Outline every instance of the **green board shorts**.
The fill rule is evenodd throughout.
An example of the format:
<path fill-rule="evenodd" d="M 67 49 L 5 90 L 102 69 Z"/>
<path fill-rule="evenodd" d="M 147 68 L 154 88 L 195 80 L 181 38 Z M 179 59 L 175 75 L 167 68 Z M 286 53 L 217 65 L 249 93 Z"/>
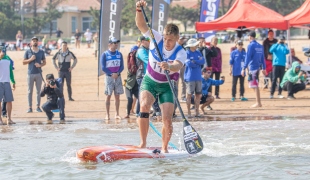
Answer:
<path fill-rule="evenodd" d="M 158 94 L 159 100 L 159 104 L 168 103 L 166 102 L 174 103 L 174 98 L 173 93 L 168 82 L 166 83 L 160 83 L 156 82 L 153 80 L 147 75 L 145 75 L 141 84 L 140 90 L 140 94 L 143 91 L 147 91 L 151 93 L 152 94 L 154 98 L 156 98 Z"/>

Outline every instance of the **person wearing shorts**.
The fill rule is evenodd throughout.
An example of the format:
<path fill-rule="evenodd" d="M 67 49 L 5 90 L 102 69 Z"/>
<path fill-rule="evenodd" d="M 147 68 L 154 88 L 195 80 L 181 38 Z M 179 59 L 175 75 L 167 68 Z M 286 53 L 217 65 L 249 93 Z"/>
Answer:
<path fill-rule="evenodd" d="M 0 51 L 0 101 L 4 100 L 4 102 L 8 103 L 6 104 L 7 112 L 7 125 L 11 124 L 15 124 L 15 122 L 13 122 L 11 118 L 12 106 L 12 101 L 14 101 L 12 90 L 10 83 L 10 81 L 12 82 L 13 86 L 13 91 L 15 88 L 15 83 L 13 71 L 13 67 L 10 61 L 10 58 L 5 54 L 6 50 L 6 47 L 2 47 Z M 1 116 L 0 117 L 0 125 L 3 125 L 4 123 Z M 2 109 L 1 106 L 1 102 L 0 105 L 0 109 Z"/>
<path fill-rule="evenodd" d="M 92 41 L 92 34 L 88 28 L 87 30 L 84 34 L 87 44 L 87 46 L 89 49 Z"/>
<path fill-rule="evenodd" d="M 121 76 L 120 74 L 124 69 L 124 65 L 122 53 L 117 50 L 120 41 L 113 37 L 109 39 L 109 49 L 106 51 L 102 53 L 100 61 L 101 63 L 102 69 L 105 73 L 106 74 L 105 81 L 105 94 L 107 95 L 106 100 L 106 120 L 110 120 L 110 100 L 113 93 L 114 91 L 115 103 L 116 112 L 115 117 L 117 119 L 122 119 L 122 118 L 119 113 L 120 97 L 120 95 L 124 93 Z"/>
<path fill-rule="evenodd" d="M 200 108 L 204 115 L 206 115 L 207 114 L 204 109 L 206 107 L 210 106 L 210 104 L 214 102 L 214 97 L 210 91 L 209 93 L 209 88 L 213 86 L 219 86 L 223 84 L 225 80 L 225 78 L 223 75 L 220 80 L 212 80 L 214 79 L 210 78 L 212 73 L 212 67 L 204 67 L 202 70 L 202 95 L 199 104 L 201 104 Z M 195 103 L 194 96 L 195 95 L 192 95 L 191 101 L 191 105 Z"/>
<path fill-rule="evenodd" d="M 168 153 L 168 143 L 172 135 L 173 128 L 172 125 L 172 119 L 174 107 L 174 98 L 172 90 L 169 85 L 167 78 L 164 71 L 169 71 L 170 79 L 176 81 L 179 77 L 179 71 L 182 67 L 186 59 L 186 52 L 177 42 L 179 38 L 179 28 L 174 24 L 168 24 L 164 27 L 163 36 L 159 32 L 152 30 L 155 40 L 151 41 L 149 55 L 149 61 L 147 66 L 147 70 L 140 87 L 140 113 L 138 119 L 141 143 L 138 147 L 142 148 L 146 148 L 146 140 L 149 127 L 149 115 L 150 109 L 155 100 L 157 94 L 158 96 L 162 112 L 162 120 L 163 124 L 162 133 L 162 147 L 161 151 L 164 153 Z M 136 24 L 139 30 L 147 37 L 151 38 L 151 33 L 149 30 L 142 13 L 141 6 L 147 7 L 145 0 L 141 0 L 136 3 Z M 158 43 L 158 48 L 163 59 L 163 61 L 161 61 L 155 47 L 154 42 Z"/>
<path fill-rule="evenodd" d="M 255 39 L 256 35 L 255 31 L 251 31 L 249 34 L 250 38 L 250 43 L 248 46 L 244 66 L 243 64 L 241 75 L 245 77 L 245 69 L 247 69 L 248 67 L 249 73 L 248 72 L 249 76 L 248 78 L 249 82 L 249 87 L 254 89 L 256 93 L 256 103 L 250 107 L 253 107 L 251 108 L 262 107 L 260 96 L 259 85 L 258 81 L 259 73 L 260 66 L 262 65 L 262 72 L 265 76 L 266 74 L 266 65 L 264 55 L 264 49 L 262 45 L 258 43 Z"/>
<path fill-rule="evenodd" d="M 203 56 L 199 50 L 197 50 L 199 43 L 200 42 L 196 39 L 192 38 L 187 41 L 187 45 L 185 47 L 189 49 L 185 52 L 187 53 L 187 58 L 185 62 L 185 65 L 184 80 L 186 84 L 186 94 L 187 92 L 186 101 L 189 119 L 191 116 L 190 106 L 191 104 L 191 98 L 192 94 L 195 94 L 195 117 L 199 117 L 200 116 L 199 111 L 199 104 L 201 97 L 202 84 L 201 79 L 201 67 L 205 64 L 205 60 Z"/>

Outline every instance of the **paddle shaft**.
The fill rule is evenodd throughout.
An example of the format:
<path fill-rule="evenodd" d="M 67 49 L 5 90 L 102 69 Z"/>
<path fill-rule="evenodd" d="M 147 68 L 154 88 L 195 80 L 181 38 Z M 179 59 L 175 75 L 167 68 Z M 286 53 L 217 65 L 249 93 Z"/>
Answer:
<path fill-rule="evenodd" d="M 164 61 L 161 54 L 160 55 L 160 51 L 157 43 L 153 33 L 147 17 L 144 9 L 142 5 L 141 8 L 144 18 L 149 29 L 150 34 L 156 50 L 158 55 L 161 62 L 165 62 Z M 174 96 L 175 100 L 176 103 L 181 115 L 183 119 L 186 119 L 180 104 L 178 99 L 177 96 L 177 95 L 174 89 L 170 78 L 169 73 L 167 70 L 164 70 L 164 72 L 168 81 L 169 84 Z"/>

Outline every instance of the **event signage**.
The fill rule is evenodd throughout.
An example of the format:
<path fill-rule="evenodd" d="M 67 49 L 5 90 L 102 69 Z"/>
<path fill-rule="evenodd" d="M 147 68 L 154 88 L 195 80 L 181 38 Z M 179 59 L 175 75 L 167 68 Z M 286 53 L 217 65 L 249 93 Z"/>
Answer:
<path fill-rule="evenodd" d="M 207 22 L 215 20 L 218 16 L 218 12 L 220 0 L 202 0 L 201 3 L 200 20 L 200 22 Z M 201 33 L 197 36 L 201 37 L 201 36 L 206 38 L 206 42 L 210 42 L 212 38 L 215 34 L 217 32 L 213 31 L 208 31 L 204 33 Z"/>
<path fill-rule="evenodd" d="M 159 33 L 163 33 L 164 26 L 166 25 L 168 19 L 169 7 L 169 6 L 171 2 L 170 0 L 153 0 L 152 21 L 152 29 L 153 29 L 159 32 Z"/>
<path fill-rule="evenodd" d="M 108 49 L 108 44 L 109 38 L 114 37 L 120 40 L 120 30 L 121 12 L 124 0 L 101 0 L 100 17 L 99 41 L 99 46 L 98 67 L 98 76 L 103 75 L 104 73 L 101 68 L 100 59 L 102 53 Z"/>

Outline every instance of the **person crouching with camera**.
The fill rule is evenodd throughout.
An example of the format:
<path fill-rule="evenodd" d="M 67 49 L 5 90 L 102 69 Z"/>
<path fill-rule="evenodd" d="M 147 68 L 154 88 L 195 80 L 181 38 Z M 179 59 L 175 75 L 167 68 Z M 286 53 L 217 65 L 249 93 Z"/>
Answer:
<path fill-rule="evenodd" d="M 53 123 L 52 119 L 54 116 L 52 110 L 59 109 L 60 123 L 60 124 L 64 124 L 65 122 L 65 117 L 64 108 L 65 104 L 64 99 L 63 92 L 61 88 L 61 83 L 56 80 L 55 79 L 53 74 L 47 74 L 46 77 L 46 83 L 42 88 L 40 95 L 43 97 L 46 95 L 47 95 L 47 102 L 42 105 L 42 108 L 45 113 L 46 113 L 47 117 L 47 124 L 51 124 Z"/>

